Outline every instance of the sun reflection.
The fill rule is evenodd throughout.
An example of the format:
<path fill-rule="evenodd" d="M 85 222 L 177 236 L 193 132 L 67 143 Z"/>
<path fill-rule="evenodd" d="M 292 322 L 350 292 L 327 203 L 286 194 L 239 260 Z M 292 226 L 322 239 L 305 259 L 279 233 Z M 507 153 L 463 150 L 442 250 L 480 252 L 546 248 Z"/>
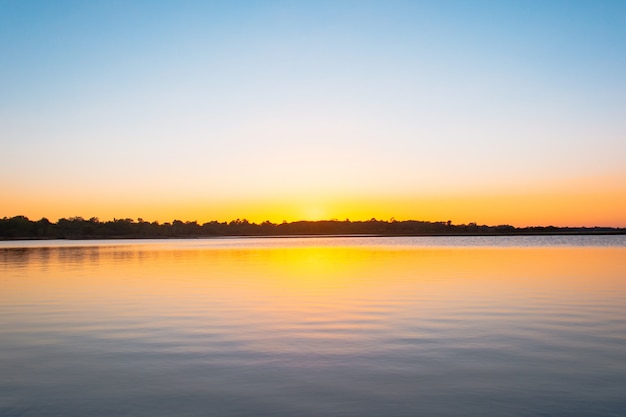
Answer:
<path fill-rule="evenodd" d="M 418 295 L 427 305 L 463 305 L 481 298 L 488 298 L 505 310 L 509 302 L 523 302 L 524 295 L 558 291 L 565 296 L 586 300 L 603 293 L 602 288 L 625 287 L 626 253 L 624 248 L 481 248 L 418 248 L 392 249 L 381 247 L 304 247 L 215 249 L 197 248 L 184 249 L 118 247 L 30 249 L 10 256 L 12 263 L 19 262 L 20 274 L 3 278 L 2 302 L 30 299 L 33 305 L 44 302 L 66 303 L 91 309 L 97 304 L 105 312 L 112 297 L 120 302 L 127 298 L 137 304 L 137 294 L 146 311 L 170 307 L 183 312 L 189 308 L 209 308 L 211 302 L 256 314 L 286 312 L 301 319 L 322 308 L 325 315 L 357 314 L 366 305 L 402 305 L 408 294 Z M 14 267 L 5 250 L 0 266 L 6 271 Z"/>
<path fill-rule="evenodd" d="M 347 354 L 381 331 L 404 335 L 419 323 L 430 332 L 441 332 L 467 313 L 484 323 L 507 327 L 511 315 L 534 321 L 572 305 L 622 305 L 626 291 L 626 248 L 424 248 L 315 246 L 211 248 L 197 247 L 192 243 L 165 246 L 135 245 L 32 249 L 15 252 L 0 250 L 0 304 L 6 308 L 14 306 L 41 326 L 45 326 L 51 311 L 61 311 L 73 317 L 68 329 L 98 326 L 104 316 L 109 326 L 135 332 L 134 323 L 149 322 L 165 338 L 171 333 L 226 335 L 244 346 L 252 342 L 256 351 L 272 353 L 290 350 Z M 596 307 L 603 321 L 616 319 Z M 213 349 L 210 343 L 202 349 Z"/>

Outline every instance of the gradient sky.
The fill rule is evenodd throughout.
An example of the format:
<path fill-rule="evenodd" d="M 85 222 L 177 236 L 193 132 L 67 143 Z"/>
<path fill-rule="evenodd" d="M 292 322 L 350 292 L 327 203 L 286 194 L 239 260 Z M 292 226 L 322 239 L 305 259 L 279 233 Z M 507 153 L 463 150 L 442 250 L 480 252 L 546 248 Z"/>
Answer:
<path fill-rule="evenodd" d="M 318 1 L 306 2 L 262 1 L 195 2 L 187 1 L 49 1 L 0 0 L 0 216 L 26 215 L 32 219 L 69 217 L 142 218 L 152 221 L 248 219 L 252 221 L 313 219 L 408 219 L 517 225 L 626 226 L 626 1 Z"/>

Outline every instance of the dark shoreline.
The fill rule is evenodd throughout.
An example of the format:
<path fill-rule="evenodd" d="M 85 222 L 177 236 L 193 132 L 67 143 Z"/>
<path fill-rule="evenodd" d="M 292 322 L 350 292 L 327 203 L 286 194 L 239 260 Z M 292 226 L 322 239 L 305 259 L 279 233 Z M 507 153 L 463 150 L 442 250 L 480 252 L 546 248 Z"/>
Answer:
<path fill-rule="evenodd" d="M 45 218 L 35 221 L 31 220 L 24 216 L 16 216 L 11 218 L 0 218 L 0 240 L 40 240 L 63 239 L 77 240 L 94 239 L 158 239 L 181 238 L 274 237 L 338 237 L 355 236 L 378 237 L 410 236 L 519 236 L 580 235 L 626 235 L 626 228 L 606 227 L 564 227 L 546 226 L 516 227 L 509 225 L 454 224 L 450 221 L 438 222 L 407 220 L 403 221 L 371 219 L 367 221 L 333 220 L 273 223 L 266 221 L 259 224 L 240 219 L 227 222 L 212 221 L 200 224 L 195 221 L 184 222 L 179 220 L 163 223 L 129 219 L 116 219 L 103 222 L 96 218 L 86 219 L 75 217 L 68 219 L 63 218 L 54 223 Z"/>
<path fill-rule="evenodd" d="M 304 234 L 300 235 L 296 234 L 288 235 L 215 235 L 205 236 L 201 235 L 195 236 L 91 236 L 69 237 L 20 237 L 12 238 L 0 237 L 0 241 L 38 241 L 61 240 L 73 241 L 96 240 L 169 240 L 182 239 L 186 240 L 203 239 L 240 239 L 263 238 L 291 239 L 302 238 L 357 238 L 412 237 L 509 237 L 519 236 L 521 237 L 528 236 L 603 236 L 626 235 L 626 231 L 621 230 L 612 232 L 568 232 L 534 233 L 523 232 L 517 233 L 478 233 L 474 234 L 470 233 L 430 234 Z"/>

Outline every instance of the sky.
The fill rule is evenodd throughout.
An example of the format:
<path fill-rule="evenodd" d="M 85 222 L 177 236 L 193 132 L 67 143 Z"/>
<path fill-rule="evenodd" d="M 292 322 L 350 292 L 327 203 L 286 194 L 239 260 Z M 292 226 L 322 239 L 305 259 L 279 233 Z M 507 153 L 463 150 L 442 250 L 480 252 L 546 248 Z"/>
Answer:
<path fill-rule="evenodd" d="M 139 218 L 150 221 L 227 221 L 238 218 L 254 221 L 405 219 L 487 224 L 579 226 L 626 226 L 626 2 L 620 1 L 200 1 L 56 1 L 0 0 L 0 217 L 20 215 L 55 220 L 62 217 Z"/>

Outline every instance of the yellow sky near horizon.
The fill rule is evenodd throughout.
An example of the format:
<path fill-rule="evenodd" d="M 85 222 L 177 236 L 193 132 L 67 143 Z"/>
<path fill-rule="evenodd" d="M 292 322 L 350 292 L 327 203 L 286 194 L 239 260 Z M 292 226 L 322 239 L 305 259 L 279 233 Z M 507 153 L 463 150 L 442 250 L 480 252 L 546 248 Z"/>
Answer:
<path fill-rule="evenodd" d="M 432 193 L 422 195 L 400 194 L 356 195 L 292 194 L 232 198 L 217 199 L 198 194 L 134 194 L 129 189 L 100 194 L 103 190 L 93 190 L 88 199 L 83 195 L 72 195 L 71 191 L 64 194 L 62 190 L 53 190 L 54 198 L 43 190 L 33 193 L 28 190 L 13 191 L 14 198 L 2 205 L 7 216 L 24 215 L 34 220 L 44 217 L 54 221 L 62 217 L 80 216 L 85 218 L 96 217 L 106 221 L 115 218 L 141 218 L 148 221 L 170 222 L 175 219 L 202 223 L 213 220 L 228 221 L 240 218 L 259 223 L 266 220 L 276 223 L 284 221 L 344 219 L 357 220 L 381 219 L 443 221 L 451 220 L 454 224 L 475 223 L 492 225 L 509 224 L 516 226 L 599 226 L 626 227 L 626 182 L 616 178 L 580 179 L 563 183 L 544 184 L 542 188 L 533 189 L 519 187 L 512 191 L 499 190 L 449 195 Z"/>

